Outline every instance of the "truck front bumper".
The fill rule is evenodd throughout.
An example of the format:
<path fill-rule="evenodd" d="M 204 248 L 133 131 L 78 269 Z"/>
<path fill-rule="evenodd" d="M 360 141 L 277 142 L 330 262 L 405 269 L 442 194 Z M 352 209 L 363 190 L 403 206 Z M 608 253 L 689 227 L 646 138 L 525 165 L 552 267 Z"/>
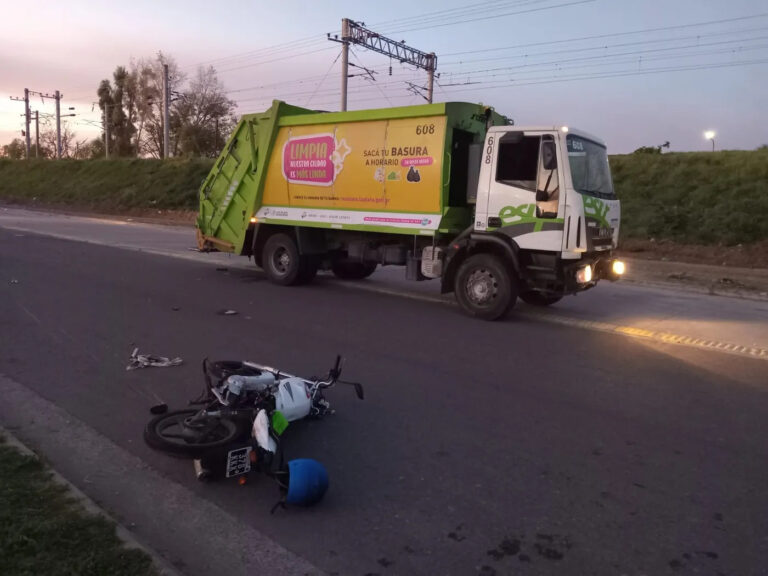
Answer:
<path fill-rule="evenodd" d="M 565 281 L 566 293 L 573 293 L 589 289 L 597 284 L 601 280 L 617 281 L 624 273 L 626 269 L 625 263 L 607 252 L 607 254 L 589 255 L 564 267 L 563 273 Z"/>

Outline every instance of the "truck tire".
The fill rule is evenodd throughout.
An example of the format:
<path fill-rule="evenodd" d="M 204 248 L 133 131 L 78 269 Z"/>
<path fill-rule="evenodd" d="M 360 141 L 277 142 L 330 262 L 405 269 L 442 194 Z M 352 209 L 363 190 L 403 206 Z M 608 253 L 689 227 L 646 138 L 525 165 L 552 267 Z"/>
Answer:
<path fill-rule="evenodd" d="M 518 290 L 516 276 L 507 268 L 499 257 L 491 254 L 477 254 L 467 258 L 461 265 L 456 276 L 454 288 L 456 298 L 463 311 L 470 316 L 486 320 L 496 320 L 504 317 L 516 302 Z"/>
<path fill-rule="evenodd" d="M 332 267 L 332 271 L 337 278 L 345 280 L 361 280 L 366 278 L 373 274 L 377 267 L 377 263 L 367 262 L 363 263 L 357 262 L 351 262 L 343 260 L 333 262 Z"/>
<path fill-rule="evenodd" d="M 526 291 L 520 293 L 519 297 L 526 303 L 530 305 L 542 307 L 548 306 L 554 304 L 562 299 L 562 295 L 557 295 L 549 294 L 537 291 Z"/>
<path fill-rule="evenodd" d="M 295 240 L 289 235 L 284 233 L 277 233 L 269 237 L 264 245 L 262 256 L 262 265 L 270 281 L 278 285 L 289 286 L 305 284 L 313 279 L 317 271 L 317 266 L 314 260 L 306 256 L 300 256 Z"/>

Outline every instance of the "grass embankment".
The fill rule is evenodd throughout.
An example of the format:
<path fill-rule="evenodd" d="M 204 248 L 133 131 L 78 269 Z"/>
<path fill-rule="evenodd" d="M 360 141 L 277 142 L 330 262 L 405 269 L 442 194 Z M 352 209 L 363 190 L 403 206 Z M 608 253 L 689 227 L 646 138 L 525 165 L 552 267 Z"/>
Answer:
<path fill-rule="evenodd" d="M 36 458 L 21 453 L 6 444 L 0 436 L 0 572 L 4 575 L 26 576 L 41 575 L 120 576 L 157 576 L 147 554 L 135 549 L 127 549 L 117 537 L 114 525 L 105 519 L 85 512 L 64 486 L 52 480 L 51 475 Z"/>
<path fill-rule="evenodd" d="M 161 161 L 146 159 L 36 161 L 13 161 L 0 159 L 0 201 L 12 203 L 51 205 L 108 212 L 115 212 L 145 209 L 174 210 L 196 210 L 199 187 L 213 165 L 213 160 L 207 159 Z"/>
<path fill-rule="evenodd" d="M 636 154 L 611 157 L 611 164 L 616 190 L 622 202 L 621 239 L 644 239 L 669 240 L 685 244 L 722 245 L 748 244 L 768 240 L 768 150 L 730 151 L 700 153 Z"/>
<path fill-rule="evenodd" d="M 622 202 L 622 241 L 666 240 L 684 244 L 715 245 L 750 244 L 768 240 L 768 159 L 768 150 L 694 153 L 640 154 L 613 156 L 611 160 L 616 189 Z M 0 160 L 0 201 L 61 206 L 107 212 L 127 212 L 144 209 L 196 211 L 198 187 L 214 163 L 208 159 L 163 161 L 131 159 L 130 160 L 52 161 L 18 161 Z"/>

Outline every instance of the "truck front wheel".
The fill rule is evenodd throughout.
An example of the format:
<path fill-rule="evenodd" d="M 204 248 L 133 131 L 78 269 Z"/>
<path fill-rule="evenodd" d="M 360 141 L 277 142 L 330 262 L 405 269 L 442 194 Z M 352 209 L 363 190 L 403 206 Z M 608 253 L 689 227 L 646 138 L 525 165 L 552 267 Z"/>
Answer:
<path fill-rule="evenodd" d="M 262 265 L 270 281 L 277 284 L 286 286 L 304 284 L 312 280 L 317 270 L 317 265 L 306 256 L 300 256 L 296 243 L 290 235 L 282 233 L 278 233 L 269 237 L 264 246 L 262 254 Z"/>
<path fill-rule="evenodd" d="M 515 305 L 518 290 L 515 275 L 509 271 L 500 258 L 491 254 L 476 254 L 466 259 L 461 265 L 456 276 L 454 289 L 457 300 L 464 312 L 471 316 L 486 320 L 495 320 L 503 317 Z"/>

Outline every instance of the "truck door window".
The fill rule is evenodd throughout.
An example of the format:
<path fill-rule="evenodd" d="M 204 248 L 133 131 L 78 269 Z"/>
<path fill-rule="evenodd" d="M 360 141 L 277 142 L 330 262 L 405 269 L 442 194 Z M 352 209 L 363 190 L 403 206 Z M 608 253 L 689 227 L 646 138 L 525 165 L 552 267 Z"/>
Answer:
<path fill-rule="evenodd" d="M 559 204 L 559 181 L 556 149 L 554 138 L 550 135 L 546 135 L 542 137 L 541 148 L 541 160 L 538 173 L 536 196 L 537 208 L 537 216 L 543 218 L 556 218 Z"/>
<path fill-rule="evenodd" d="M 539 166 L 539 156 L 541 137 L 537 136 L 524 136 L 519 132 L 507 134 L 500 139 L 498 149 L 498 156 L 496 174 L 496 181 L 507 185 L 530 190 L 535 192 L 537 187 L 537 177 Z"/>

